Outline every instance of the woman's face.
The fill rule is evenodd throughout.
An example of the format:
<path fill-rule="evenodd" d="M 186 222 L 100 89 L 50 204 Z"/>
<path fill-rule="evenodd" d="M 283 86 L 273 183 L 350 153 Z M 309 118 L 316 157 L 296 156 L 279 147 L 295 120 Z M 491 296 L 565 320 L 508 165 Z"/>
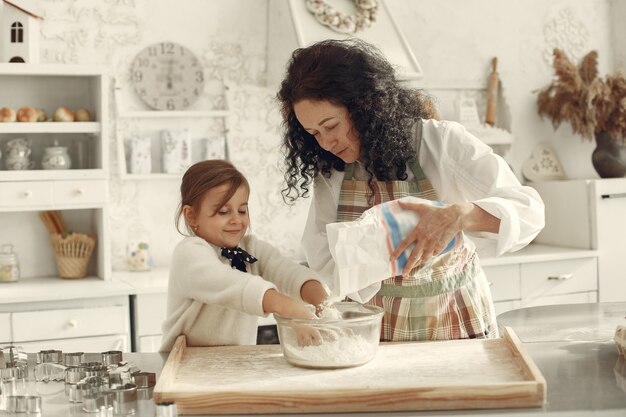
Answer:
<path fill-rule="evenodd" d="M 230 188 L 230 184 L 224 184 L 211 189 L 205 194 L 198 211 L 187 205 L 183 209 L 186 220 L 192 226 L 198 226 L 195 231 L 196 235 L 217 246 L 232 248 L 237 246 L 244 235 L 249 225 L 248 201 L 249 189 L 242 184 L 224 206 L 220 206 L 221 201 Z"/>
<path fill-rule="evenodd" d="M 324 149 L 330 152 L 341 159 L 346 163 L 354 163 L 360 156 L 360 139 L 353 125 L 347 108 L 333 104 L 328 101 L 317 101 L 306 99 L 294 103 L 294 111 L 299 122 L 307 132 L 314 136 L 318 144 Z"/>

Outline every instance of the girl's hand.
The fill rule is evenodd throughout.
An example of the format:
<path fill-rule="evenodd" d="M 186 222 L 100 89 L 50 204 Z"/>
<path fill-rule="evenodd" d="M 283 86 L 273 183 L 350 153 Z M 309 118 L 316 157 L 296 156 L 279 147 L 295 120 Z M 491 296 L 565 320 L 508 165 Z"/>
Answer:
<path fill-rule="evenodd" d="M 302 286 L 300 292 L 301 298 L 306 302 L 313 305 L 317 308 L 327 300 L 329 296 L 329 294 L 324 285 L 314 279 L 312 279 L 305 282 Z"/>
<path fill-rule="evenodd" d="M 393 263 L 411 244 L 416 243 L 403 270 L 403 276 L 407 276 L 411 270 L 442 251 L 458 232 L 463 231 L 463 218 L 471 208 L 466 205 L 458 204 L 440 207 L 429 204 L 417 203 L 410 203 L 399 201 L 400 206 L 404 209 L 415 211 L 419 216 L 419 222 L 416 226 L 393 251 L 390 258 Z"/>
<path fill-rule="evenodd" d="M 273 289 L 270 289 L 265 292 L 263 299 L 263 308 L 265 313 L 277 313 L 283 317 L 299 319 L 312 319 L 316 317 L 314 313 L 306 307 L 306 305 L 296 300 Z"/>

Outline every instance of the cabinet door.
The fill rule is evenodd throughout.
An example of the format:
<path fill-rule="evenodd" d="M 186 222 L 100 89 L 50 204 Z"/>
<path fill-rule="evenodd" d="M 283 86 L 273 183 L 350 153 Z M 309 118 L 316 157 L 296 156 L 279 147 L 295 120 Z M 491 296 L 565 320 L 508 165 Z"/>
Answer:
<path fill-rule="evenodd" d="M 597 270 L 597 258 L 591 258 L 573 259 L 545 262 L 535 262 L 521 265 L 521 281 L 522 297 L 524 304 L 528 303 L 532 303 L 534 299 L 572 293 L 597 291 L 597 283 L 598 279 Z"/>
<path fill-rule="evenodd" d="M 0 316 L 0 344 L 7 344 L 12 340 L 11 336 L 11 332 L 10 313 L 2 313 Z"/>
<path fill-rule="evenodd" d="M 40 340 L 75 338 L 81 337 L 128 333 L 128 309 L 124 306 L 109 306 L 105 307 L 51 310 L 20 312 L 12 313 L 13 340 L 17 343 Z"/>
<path fill-rule="evenodd" d="M 521 298 L 520 279 L 520 268 L 519 264 L 512 264 L 510 265 L 503 265 L 483 266 L 483 270 L 490 285 L 492 296 L 494 302 L 512 300 L 518 300 Z"/>
<path fill-rule="evenodd" d="M 139 294 L 136 296 L 135 325 L 135 332 L 137 336 L 156 335 L 160 335 L 162 332 L 161 326 L 166 316 L 166 311 L 167 293 L 159 293 L 157 294 Z"/>
<path fill-rule="evenodd" d="M 15 343 L 29 353 L 36 353 L 42 350 L 51 350 L 49 349 L 61 350 L 65 353 L 74 352 L 104 352 L 112 350 L 118 350 L 124 352 L 129 352 L 128 334 L 120 334 L 118 335 L 111 335 L 98 337 L 94 337 L 70 339 L 65 339 L 45 340 L 22 343 Z"/>
<path fill-rule="evenodd" d="M 155 335 L 153 336 L 143 336 L 138 338 L 137 349 L 138 352 L 157 352 L 160 347 L 162 339 L 162 335 Z"/>
<path fill-rule="evenodd" d="M 520 300 L 516 300 L 514 301 L 508 301 L 494 302 L 494 304 L 495 312 L 497 316 L 508 311 L 519 309 L 521 305 L 521 301 Z"/>
<path fill-rule="evenodd" d="M 623 275 L 626 268 L 626 253 L 623 248 L 626 235 L 626 222 L 624 218 L 626 214 L 626 179 L 605 179 L 594 181 L 594 197 L 595 221 L 597 236 L 597 247 L 600 251 L 599 264 L 599 301 L 604 302 L 613 302 L 626 301 L 626 280 Z"/>
<path fill-rule="evenodd" d="M 597 292 L 595 291 L 589 291 L 591 292 L 586 292 L 571 294 L 559 295 L 548 297 L 544 297 L 534 298 L 523 302 L 523 307 L 529 307 L 546 305 L 567 304 L 590 303 L 594 303 L 598 301 Z"/>

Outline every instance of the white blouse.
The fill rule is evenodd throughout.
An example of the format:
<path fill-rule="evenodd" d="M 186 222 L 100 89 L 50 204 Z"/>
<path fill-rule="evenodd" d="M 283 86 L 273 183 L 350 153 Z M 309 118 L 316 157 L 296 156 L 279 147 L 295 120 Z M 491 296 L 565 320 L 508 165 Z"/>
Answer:
<path fill-rule="evenodd" d="M 503 158 L 493 152 L 491 148 L 466 130 L 461 124 L 449 121 L 423 120 L 422 138 L 419 151 L 419 163 L 441 201 L 447 203 L 458 203 L 471 202 L 501 220 L 498 234 L 483 232 L 466 234 L 477 243 L 480 253 L 491 253 L 496 256 L 521 249 L 533 240 L 544 226 L 544 203 L 534 188 L 521 185 Z M 332 283 L 334 263 L 331 256 L 326 235 L 326 225 L 336 221 L 340 190 L 345 173 L 333 170 L 329 179 L 319 174 L 314 181 L 314 193 L 302 239 L 303 249 L 309 266 L 320 273 L 328 283 Z M 354 179 L 365 180 L 368 176 L 358 162 L 354 171 Z M 407 165 L 408 180 L 415 178 Z"/>

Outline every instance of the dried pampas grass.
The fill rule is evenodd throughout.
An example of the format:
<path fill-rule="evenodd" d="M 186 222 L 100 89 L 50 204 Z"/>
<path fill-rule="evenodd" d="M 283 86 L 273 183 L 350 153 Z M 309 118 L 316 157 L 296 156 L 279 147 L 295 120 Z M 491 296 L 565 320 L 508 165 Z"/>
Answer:
<path fill-rule="evenodd" d="M 626 79 L 623 73 L 619 72 L 614 75 L 607 75 L 605 79 L 599 77 L 598 68 L 598 55 L 596 51 L 591 51 L 584 57 L 577 68 L 560 49 L 555 48 L 553 65 L 556 77 L 554 81 L 539 92 L 537 100 L 538 112 L 540 116 L 548 118 L 552 123 L 555 130 L 562 122 L 570 122 L 573 132 L 585 138 L 592 141 L 596 132 L 606 132 L 617 138 L 626 139 Z"/>

